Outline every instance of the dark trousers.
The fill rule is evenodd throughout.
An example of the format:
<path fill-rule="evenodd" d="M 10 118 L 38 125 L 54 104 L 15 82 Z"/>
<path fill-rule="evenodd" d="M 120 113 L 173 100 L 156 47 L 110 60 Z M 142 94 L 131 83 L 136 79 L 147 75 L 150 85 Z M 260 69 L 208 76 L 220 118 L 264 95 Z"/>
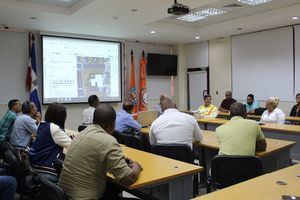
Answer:
<path fill-rule="evenodd" d="M 126 198 L 120 197 L 120 195 L 123 191 L 123 189 L 119 186 L 118 185 L 113 183 L 107 182 L 106 189 L 104 195 L 100 200 L 128 200 L 132 199 L 133 200 L 138 200 L 135 198 Z"/>
<path fill-rule="evenodd" d="M 15 178 L 10 176 L 0 176 L 0 200 L 14 200 L 14 198 L 17 186 L 17 183 Z"/>

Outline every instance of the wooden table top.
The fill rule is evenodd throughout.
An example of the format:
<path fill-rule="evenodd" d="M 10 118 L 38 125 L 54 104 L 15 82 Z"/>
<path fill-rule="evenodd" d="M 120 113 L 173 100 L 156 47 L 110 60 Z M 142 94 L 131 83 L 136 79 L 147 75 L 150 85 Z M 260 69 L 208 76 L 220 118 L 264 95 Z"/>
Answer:
<path fill-rule="evenodd" d="M 288 121 L 296 122 L 300 122 L 300 117 L 294 117 L 286 116 L 285 120 Z M 256 120 L 260 120 L 261 116 L 257 115 L 247 115 L 247 118 Z M 223 117 L 229 117 L 230 115 L 229 113 L 223 112 L 219 112 L 218 116 Z"/>
<path fill-rule="evenodd" d="M 290 148 L 296 144 L 296 143 L 291 141 L 281 140 L 266 138 L 267 146 L 266 150 L 264 151 L 256 152 L 256 156 L 261 157 L 268 156 L 268 155 L 276 152 L 282 150 L 280 149 Z M 194 144 L 202 147 L 206 147 L 214 149 L 219 149 L 219 144 L 216 137 L 215 132 L 211 131 L 203 131 L 203 140 L 200 142 L 195 142 Z"/>
<path fill-rule="evenodd" d="M 300 174 L 300 164 L 292 166 L 267 174 L 261 176 L 241 183 L 206 195 L 193 199 L 196 200 L 213 200 L 217 199 L 248 200 L 252 200 L 256 199 L 263 200 L 281 200 L 283 195 L 300 196 L 300 178 L 298 177 Z M 288 185 L 281 185 L 277 184 L 277 181 L 284 181 Z"/>
<path fill-rule="evenodd" d="M 256 156 L 261 157 L 268 156 L 268 155 L 276 152 L 281 150 L 282 149 L 286 148 L 290 148 L 296 144 L 296 142 L 291 141 L 281 140 L 266 138 L 267 146 L 266 151 L 256 152 Z M 200 142 L 194 142 L 194 144 L 203 147 L 205 147 L 213 149 L 219 149 L 219 144 L 217 140 L 217 138 L 214 131 L 210 131 L 202 130 L 203 134 L 203 140 Z M 149 128 L 142 128 L 141 131 L 141 133 L 145 134 L 149 134 Z"/>
<path fill-rule="evenodd" d="M 263 125 L 260 125 L 261 129 L 264 130 L 274 131 L 287 132 L 291 133 L 300 134 L 300 126 L 298 125 L 280 124 L 271 123 L 267 123 Z M 227 123 L 229 120 L 218 118 L 199 118 L 201 119 L 197 119 L 198 123 L 202 124 L 206 124 L 221 125 Z"/>
<path fill-rule="evenodd" d="M 191 175 L 203 171 L 203 168 L 199 166 L 183 162 L 168 158 L 153 154 L 138 150 L 122 145 L 122 149 L 125 156 L 131 159 L 140 163 L 143 168 L 140 175 L 138 179 L 135 183 L 128 187 L 128 189 L 135 189 L 151 185 L 156 184 L 176 178 L 182 176 L 187 175 Z M 114 178 L 110 173 L 108 178 Z"/>

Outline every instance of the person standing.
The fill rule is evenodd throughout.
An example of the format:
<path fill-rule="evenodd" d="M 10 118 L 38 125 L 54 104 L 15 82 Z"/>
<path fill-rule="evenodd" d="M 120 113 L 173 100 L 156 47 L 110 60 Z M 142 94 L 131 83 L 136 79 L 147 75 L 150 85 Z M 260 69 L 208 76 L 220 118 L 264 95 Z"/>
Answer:
<path fill-rule="evenodd" d="M 88 97 L 88 101 L 89 107 L 84 110 L 82 114 L 82 125 L 84 125 L 85 126 L 93 123 L 93 116 L 95 108 L 100 104 L 99 99 L 97 95 L 92 95 Z"/>

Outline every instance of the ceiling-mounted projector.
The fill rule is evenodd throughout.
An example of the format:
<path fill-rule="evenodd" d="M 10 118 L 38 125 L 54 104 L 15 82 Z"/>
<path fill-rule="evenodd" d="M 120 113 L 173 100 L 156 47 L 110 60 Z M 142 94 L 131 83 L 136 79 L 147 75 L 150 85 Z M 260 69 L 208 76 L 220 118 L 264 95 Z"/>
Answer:
<path fill-rule="evenodd" d="M 168 8 L 168 14 L 181 15 L 188 14 L 190 11 L 190 7 L 179 3 L 178 4 L 177 0 L 175 0 L 173 5 L 171 6 L 173 7 Z"/>

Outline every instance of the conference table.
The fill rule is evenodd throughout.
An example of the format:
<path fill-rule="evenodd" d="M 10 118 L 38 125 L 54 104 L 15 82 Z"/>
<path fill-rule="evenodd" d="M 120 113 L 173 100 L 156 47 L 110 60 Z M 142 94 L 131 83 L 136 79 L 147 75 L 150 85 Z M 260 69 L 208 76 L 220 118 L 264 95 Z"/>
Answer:
<path fill-rule="evenodd" d="M 161 156 L 142 151 L 122 145 L 121 146 L 122 150 L 125 156 L 131 159 L 140 163 L 143 169 L 141 172 L 139 177 L 136 182 L 129 186 L 124 188 L 130 190 L 134 190 L 133 194 L 137 194 L 134 191 L 145 194 L 149 195 L 156 199 L 183 200 L 187 200 L 193 198 L 193 175 L 203 171 L 203 167 L 179 161 Z M 66 134 L 76 136 L 78 132 L 66 129 Z M 114 177 L 110 174 L 108 174 L 108 180 L 114 182 L 115 182 Z"/>
<path fill-rule="evenodd" d="M 291 149 L 291 158 L 296 160 L 300 160 L 300 125 L 278 124 L 271 123 L 267 123 L 260 126 L 264 134 L 267 138 L 271 138 L 275 139 L 284 140 L 294 141 L 296 142 L 295 146 Z M 230 120 L 218 118 L 199 118 L 197 120 L 201 128 L 201 129 L 215 131 L 215 129 L 219 126 L 224 124 L 228 122 Z"/>
<path fill-rule="evenodd" d="M 222 189 L 199 197 L 193 200 L 212 200 L 219 199 L 242 200 L 253 200 L 257 199 L 262 200 L 281 200 L 283 195 L 288 195 L 296 197 L 296 196 L 300 197 L 300 164 L 291 166 L 281 170 L 272 173 L 266 174 L 244 182 Z M 287 184 L 278 184 L 278 181 L 280 181 Z M 297 199 L 295 198 L 289 198 L 292 199 Z"/>
<path fill-rule="evenodd" d="M 228 112 L 219 112 L 217 117 L 220 118 L 222 118 L 229 119 L 230 115 L 230 113 Z M 285 119 L 286 121 L 295 122 L 300 122 L 300 117 L 296 117 L 286 116 Z M 248 119 L 252 119 L 258 121 L 259 121 L 261 117 L 260 115 L 248 114 L 247 117 Z"/>
<path fill-rule="evenodd" d="M 132 190 L 137 190 L 157 199 L 184 200 L 191 199 L 193 196 L 193 175 L 202 171 L 203 171 L 203 168 L 199 166 L 187 163 L 164 157 L 146 152 L 142 151 L 122 145 L 122 149 L 125 156 L 131 159 L 139 162 L 143 168 L 140 175 L 138 179 L 134 184 L 130 185 L 127 189 Z M 111 181 L 114 180 L 113 176 L 109 174 L 108 176 Z"/>
<path fill-rule="evenodd" d="M 296 143 L 292 141 L 288 141 L 268 138 L 266 138 L 267 146 L 265 151 L 256 152 L 256 156 L 257 156 L 262 160 L 263 164 L 263 168 L 264 172 L 269 172 L 284 168 L 290 165 L 290 150 Z M 200 165 L 203 166 L 206 170 L 210 168 L 210 162 L 214 156 L 218 154 L 219 148 L 219 144 L 217 140 L 216 134 L 212 131 L 203 130 L 203 140 L 200 142 L 194 142 L 194 151 L 198 151 Z M 140 133 L 148 135 L 149 133 L 149 128 L 142 128 Z"/>

